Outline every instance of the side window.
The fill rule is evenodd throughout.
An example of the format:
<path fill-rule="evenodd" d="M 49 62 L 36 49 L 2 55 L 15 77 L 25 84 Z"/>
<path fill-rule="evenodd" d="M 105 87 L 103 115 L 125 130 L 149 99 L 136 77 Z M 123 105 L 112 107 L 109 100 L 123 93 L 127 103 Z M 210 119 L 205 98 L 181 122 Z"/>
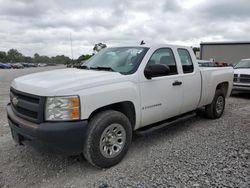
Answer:
<path fill-rule="evenodd" d="M 192 73 L 194 70 L 193 63 L 190 55 L 188 51 L 189 50 L 183 49 L 179 49 L 177 50 L 181 61 L 182 67 L 184 73 Z"/>
<path fill-rule="evenodd" d="M 149 60 L 147 66 L 155 64 L 164 64 L 168 66 L 169 66 L 170 70 L 170 75 L 178 74 L 177 69 L 176 63 L 173 52 L 172 51 L 170 48 L 162 48 L 157 50 L 153 53 L 153 54 Z"/>

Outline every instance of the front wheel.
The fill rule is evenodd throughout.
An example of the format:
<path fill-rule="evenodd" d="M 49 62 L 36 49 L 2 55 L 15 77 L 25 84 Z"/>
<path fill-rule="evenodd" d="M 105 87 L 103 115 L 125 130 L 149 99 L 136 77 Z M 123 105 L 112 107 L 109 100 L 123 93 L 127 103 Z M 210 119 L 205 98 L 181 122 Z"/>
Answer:
<path fill-rule="evenodd" d="M 211 104 L 207 105 L 205 109 L 205 112 L 207 117 L 212 119 L 216 119 L 221 117 L 224 111 L 225 105 L 225 98 L 224 93 L 220 90 L 216 90 L 214 98 Z"/>
<path fill-rule="evenodd" d="M 131 124 L 129 120 L 125 115 L 120 112 L 111 110 L 107 110 L 99 113 L 93 117 L 90 121 L 84 148 L 84 155 L 87 160 L 93 165 L 97 167 L 103 168 L 107 168 L 112 166 L 120 162 L 126 154 L 131 142 L 132 138 L 132 129 Z"/>

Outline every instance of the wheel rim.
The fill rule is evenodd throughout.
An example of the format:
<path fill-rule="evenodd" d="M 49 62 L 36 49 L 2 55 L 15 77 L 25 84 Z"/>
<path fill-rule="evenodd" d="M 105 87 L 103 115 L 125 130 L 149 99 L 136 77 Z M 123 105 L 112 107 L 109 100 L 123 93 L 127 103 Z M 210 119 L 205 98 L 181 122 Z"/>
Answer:
<path fill-rule="evenodd" d="M 217 114 L 221 114 L 223 112 L 224 104 L 224 98 L 221 96 L 220 95 L 217 99 L 216 104 L 216 110 Z"/>
<path fill-rule="evenodd" d="M 123 149 L 126 141 L 126 132 L 122 125 L 118 124 L 111 124 L 104 130 L 101 136 L 100 143 L 100 150 L 103 156 L 107 158 L 113 158 L 120 154 L 120 153 Z"/>

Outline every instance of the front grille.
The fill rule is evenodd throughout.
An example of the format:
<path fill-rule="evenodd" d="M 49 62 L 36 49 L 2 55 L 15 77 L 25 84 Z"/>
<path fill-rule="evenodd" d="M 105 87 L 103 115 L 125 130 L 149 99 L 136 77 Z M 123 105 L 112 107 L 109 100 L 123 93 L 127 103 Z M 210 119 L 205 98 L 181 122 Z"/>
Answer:
<path fill-rule="evenodd" d="M 242 74 L 234 74 L 234 81 L 233 79 L 234 82 L 243 83 L 250 83 L 250 75 Z"/>
<path fill-rule="evenodd" d="M 241 74 L 240 77 L 240 82 L 245 83 L 250 83 L 250 75 Z"/>
<path fill-rule="evenodd" d="M 33 122 L 40 123 L 43 121 L 44 111 L 43 113 L 44 109 L 45 98 L 43 97 L 38 96 L 26 93 L 16 90 L 13 88 L 11 88 L 10 91 L 10 96 L 11 106 L 15 114 L 23 118 Z"/>

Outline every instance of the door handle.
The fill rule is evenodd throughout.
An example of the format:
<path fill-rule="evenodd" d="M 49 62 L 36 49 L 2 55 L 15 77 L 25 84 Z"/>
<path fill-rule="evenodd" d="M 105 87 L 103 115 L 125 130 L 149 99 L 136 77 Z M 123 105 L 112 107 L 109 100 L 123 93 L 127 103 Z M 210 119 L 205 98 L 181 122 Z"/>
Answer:
<path fill-rule="evenodd" d="M 182 82 L 177 80 L 171 84 L 174 86 L 182 85 Z"/>

